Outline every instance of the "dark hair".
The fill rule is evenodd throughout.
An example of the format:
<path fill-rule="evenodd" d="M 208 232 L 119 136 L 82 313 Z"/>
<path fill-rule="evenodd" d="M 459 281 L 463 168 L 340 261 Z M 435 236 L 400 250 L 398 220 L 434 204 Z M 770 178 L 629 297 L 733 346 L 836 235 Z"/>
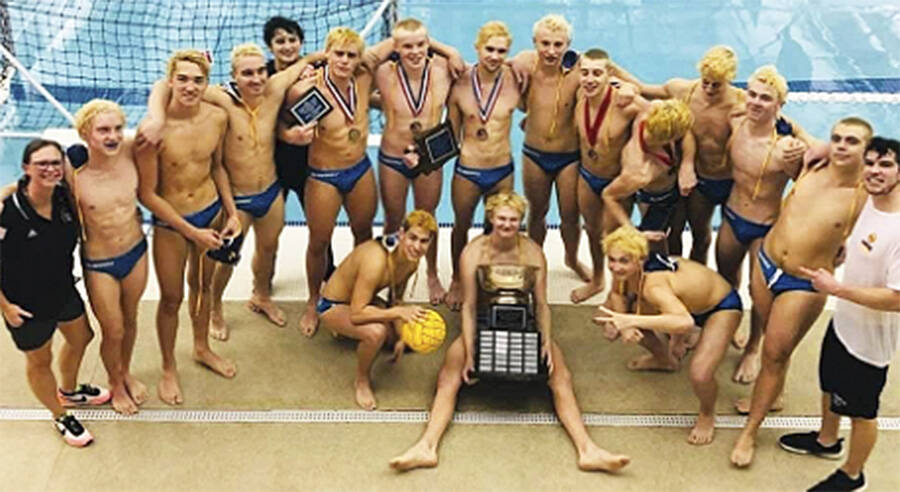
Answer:
<path fill-rule="evenodd" d="M 304 41 L 304 32 L 297 22 L 287 18 L 279 16 L 274 16 L 265 23 L 263 34 L 265 45 L 270 46 L 271 42 L 275 35 L 275 31 L 278 29 L 282 29 L 297 36 L 302 44 Z"/>
<path fill-rule="evenodd" d="M 34 139 L 27 144 L 23 153 L 22 164 L 28 164 L 33 153 L 46 147 L 51 146 L 55 147 L 59 151 L 62 156 L 65 156 L 62 146 L 56 141 L 39 138 L 38 139 Z"/>
<path fill-rule="evenodd" d="M 889 152 L 893 152 L 894 158 L 894 162 L 900 166 L 900 143 L 898 140 L 886 138 L 879 136 L 874 136 L 866 148 L 866 152 L 873 151 L 877 152 L 878 156 L 884 156 Z"/>

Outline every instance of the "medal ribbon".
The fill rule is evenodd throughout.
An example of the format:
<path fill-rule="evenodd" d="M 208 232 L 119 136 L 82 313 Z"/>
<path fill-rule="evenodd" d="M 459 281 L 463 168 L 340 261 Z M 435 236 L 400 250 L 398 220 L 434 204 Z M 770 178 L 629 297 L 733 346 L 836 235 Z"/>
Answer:
<path fill-rule="evenodd" d="M 487 123 L 499 97 L 503 82 L 503 75 L 502 70 L 494 82 L 491 90 L 488 96 L 486 106 L 482 104 L 483 99 L 478 74 L 478 65 L 476 64 L 472 69 L 472 83 L 474 96 L 478 105 L 479 115 L 482 123 Z"/>
<path fill-rule="evenodd" d="M 663 152 L 656 152 L 652 151 L 646 146 L 643 135 L 644 135 L 644 129 L 646 121 L 642 121 L 639 126 L 639 140 L 641 148 L 645 153 L 648 153 L 663 163 L 667 167 L 671 167 L 673 164 L 672 160 L 667 153 Z"/>
<path fill-rule="evenodd" d="M 592 123 L 590 119 L 590 105 L 588 100 L 585 101 L 584 108 L 584 120 L 587 137 L 589 144 L 593 147 L 596 143 L 599 130 L 604 120 L 610 105 L 612 88 L 607 86 L 607 90 L 601 103 L 597 114 Z"/>
<path fill-rule="evenodd" d="M 413 116 L 418 117 L 422 111 L 424 104 L 430 85 L 430 61 L 426 59 L 422 78 L 419 85 L 418 98 L 413 95 L 408 76 L 405 71 L 401 63 L 396 63 L 396 70 L 405 100 Z"/>
<path fill-rule="evenodd" d="M 350 82 L 349 101 L 345 100 L 341 92 L 331 79 L 328 72 L 328 66 L 326 65 L 324 69 L 325 73 L 324 77 L 327 88 L 335 99 L 348 122 L 352 124 L 355 120 L 355 115 L 357 99 L 356 98 L 356 88 L 355 79 L 350 78 Z"/>

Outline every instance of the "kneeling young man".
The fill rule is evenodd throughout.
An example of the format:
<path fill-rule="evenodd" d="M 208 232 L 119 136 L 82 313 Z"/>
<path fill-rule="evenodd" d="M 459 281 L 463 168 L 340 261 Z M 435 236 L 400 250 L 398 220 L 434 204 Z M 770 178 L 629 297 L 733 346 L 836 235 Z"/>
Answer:
<path fill-rule="evenodd" d="M 441 438 L 452 418 L 458 392 L 463 383 L 473 384 L 477 381 L 470 376 L 474 369 L 477 295 L 479 288 L 476 278 L 478 267 L 484 265 L 519 265 L 535 267 L 536 271 L 533 293 L 535 318 L 543 340 L 541 355 L 549 369 L 549 385 L 553 395 L 556 412 L 577 450 L 579 467 L 583 470 L 617 471 L 631 461 L 629 457 L 610 453 L 597 446 L 586 431 L 573 389 L 572 379 L 559 346 L 552 341 L 550 311 L 546 296 L 547 280 L 546 258 L 540 245 L 518 232 L 525 215 L 526 203 L 523 198 L 511 192 L 500 192 L 488 198 L 485 207 L 486 215 L 492 226 L 491 232 L 477 237 L 466 245 L 460 259 L 460 277 L 463 297 L 461 336 L 454 341 L 448 350 L 438 378 L 438 387 L 426 429 L 421 439 L 402 455 L 391 460 L 390 467 L 402 471 L 423 467 L 435 467 L 438 462 L 437 449 Z"/>
<path fill-rule="evenodd" d="M 630 226 L 622 226 L 603 239 L 603 246 L 616 287 L 611 292 L 605 306 L 599 308 L 602 314 L 594 318 L 595 322 L 607 325 L 607 337 L 613 339 L 621 333 L 624 340 L 640 344 L 651 352 L 628 363 L 629 368 L 635 370 L 674 370 L 679 364 L 655 333 L 686 334 L 698 325 L 702 330 L 691 364 L 690 379 L 701 405 L 698 419 L 688 438 L 690 444 L 708 444 L 713 440 L 717 389 L 715 373 L 741 320 L 742 302 L 737 292 L 722 276 L 700 263 L 684 258 L 669 258 L 657 253 L 648 256 L 650 244 L 642 233 Z"/>
<path fill-rule="evenodd" d="M 316 307 L 319 320 L 336 335 L 343 335 L 360 341 L 357 349 L 358 361 L 355 383 L 356 400 L 359 406 L 367 410 L 375 410 L 376 402 L 371 386 L 370 369 L 381 347 L 387 342 L 394 346 L 394 359 L 399 358 L 404 348 L 402 341 L 397 344 L 399 328 L 403 323 L 423 319 L 427 311 L 422 307 L 400 304 L 408 279 L 418 268 L 419 261 L 428 249 L 437 232 L 437 224 L 431 213 L 417 210 L 408 214 L 397 234 L 367 241 L 358 246 L 344 259 L 326 284 Z M 384 288 L 388 288 L 388 306 L 373 305 L 376 294 Z"/>

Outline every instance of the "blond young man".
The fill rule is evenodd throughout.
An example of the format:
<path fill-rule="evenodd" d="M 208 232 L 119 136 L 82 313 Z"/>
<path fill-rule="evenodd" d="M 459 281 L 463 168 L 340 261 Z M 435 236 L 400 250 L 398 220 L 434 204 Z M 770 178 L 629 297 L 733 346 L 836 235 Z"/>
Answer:
<path fill-rule="evenodd" d="M 579 81 L 580 95 L 573 114 L 580 152 L 579 175 L 577 187 L 578 210 L 584 219 L 593 265 L 591 280 L 571 291 L 570 296 L 573 303 L 581 303 L 604 290 L 604 257 L 600 242 L 608 227 L 608 221 L 604 221 L 604 201 L 602 197 L 604 190 L 621 171 L 621 154 L 629 138 L 633 121 L 647 105 L 646 101 L 635 95 L 634 87 L 629 84 L 621 84 L 611 78 L 615 66 L 605 51 L 591 48 L 582 55 L 579 65 Z M 631 197 L 627 197 L 621 205 L 627 209 L 631 208 Z"/>
<path fill-rule="evenodd" d="M 791 354 L 823 310 L 826 295 L 815 290 L 804 269 L 833 271 L 839 250 L 850 233 L 865 202 L 866 193 L 861 183 L 864 150 L 872 136 L 871 126 L 862 119 L 851 117 L 838 121 L 832 128 L 826 161 L 804 162 L 804 168 L 790 192 L 777 218 L 754 259 L 756 266 L 751 275 L 751 292 L 755 309 L 759 312 L 766 336 L 763 342 L 761 371 L 754 386 L 748 420 L 732 450 L 731 461 L 736 467 L 747 467 L 752 463 L 758 429 L 775 400 L 782 391 Z"/>
<path fill-rule="evenodd" d="M 475 209 L 482 198 L 500 191 L 507 191 L 513 189 L 514 169 L 510 140 L 512 116 L 521 99 L 521 93 L 513 72 L 505 63 L 513 39 L 507 26 L 499 21 L 490 21 L 480 28 L 474 44 L 478 55 L 478 63 L 468 68 L 450 90 L 449 119 L 461 142 L 460 155 L 455 165 L 452 187 L 452 200 L 455 220 L 451 238 L 451 255 L 454 275 L 445 301 L 453 310 L 459 309 L 462 299 L 459 271 L 459 258 L 467 242 Z"/>
<path fill-rule="evenodd" d="M 744 258 L 749 253 L 755 255 L 764 237 L 778 216 L 785 187 L 789 179 L 796 178 L 800 171 L 803 152 L 815 141 L 798 126 L 779 114 L 787 98 L 787 83 L 773 65 L 759 67 L 749 78 L 746 96 L 746 114 L 733 117 L 731 121 L 731 133 L 726 149 L 733 175 L 734 183 L 731 193 L 722 208 L 723 220 L 717 239 L 716 254 L 718 271 L 738 289 L 741 282 L 740 274 Z M 752 310 L 750 334 L 733 377 L 735 381 L 747 384 L 755 379 L 759 371 L 759 350 L 762 333 L 762 325 L 757 310 Z M 750 261 L 751 275 L 757 263 Z M 737 345 L 745 343 L 741 338 Z"/>
<path fill-rule="evenodd" d="M 340 208 L 343 206 L 347 213 L 356 246 L 372 238 L 372 223 L 377 207 L 377 192 L 374 174 L 366 152 L 368 133 L 368 114 L 370 93 L 373 85 L 373 75 L 367 65 L 361 63 L 365 48 L 364 40 L 352 28 L 336 27 L 331 30 L 326 39 L 325 57 L 327 64 L 316 71 L 315 75 L 296 82 L 289 90 L 285 102 L 285 106 L 290 106 L 312 87 L 317 87 L 335 109 L 315 123 L 303 128 L 303 137 L 292 142 L 296 144 L 309 143 L 309 176 L 305 185 L 305 204 L 317 204 L 308 208 L 309 241 L 306 256 L 306 268 L 309 297 L 300 321 L 300 331 L 307 336 L 313 336 L 319 323 L 316 309 L 326 269 L 326 253 Z"/>
<path fill-rule="evenodd" d="M 549 14 L 538 20 L 533 27 L 533 49 L 521 51 L 512 60 L 513 69 L 526 75 L 528 81 L 523 100 L 523 108 L 526 112 L 522 175 L 525 195 L 531 207 L 527 229 L 530 237 L 542 246 L 548 229 L 545 218 L 550 206 L 550 197 L 555 184 L 560 219 L 560 232 L 565 250 L 565 264 L 587 283 L 591 278 L 590 271 L 577 258 L 580 233 L 580 219 L 577 200 L 578 166 L 580 155 L 574 113 L 580 73 L 575 67 L 562 65 L 572 40 L 572 27 L 565 18 L 557 14 Z"/>
<path fill-rule="evenodd" d="M 551 335 L 551 314 L 546 295 L 547 283 L 546 259 L 541 246 L 519 233 L 519 227 L 524 218 L 527 205 L 523 197 L 504 191 L 493 195 L 487 199 L 485 206 L 487 217 L 492 226 L 491 232 L 474 238 L 464 249 L 460 264 L 464 299 L 461 314 L 461 334 L 448 349 L 438 379 L 437 390 L 426 428 L 420 440 L 404 453 L 390 461 L 390 466 L 399 471 L 438 466 L 438 445 L 452 418 L 458 393 L 463 384 L 469 385 L 477 383 L 471 374 L 475 366 L 474 355 L 479 286 L 475 275 L 479 266 L 500 264 L 532 267 L 536 270 L 535 281 L 531 294 L 534 301 L 534 315 L 542 337 L 541 357 L 549 369 L 549 386 L 552 392 L 556 413 L 577 451 L 577 465 L 581 470 L 616 472 L 631 462 L 628 456 L 613 454 L 599 447 L 587 433 L 573 388 L 572 377 L 560 348 Z"/>
<path fill-rule="evenodd" d="M 367 51 L 367 57 L 372 58 L 377 67 L 375 71 L 375 84 L 381 95 L 381 110 L 386 118 L 379 151 L 379 183 L 385 216 L 384 233 L 392 233 L 398 230 L 406 213 L 407 193 L 412 185 L 414 208 L 427 211 L 433 215 L 440 201 L 444 173 L 439 171 L 415 176 L 411 166 L 417 165 L 417 154 L 409 152 L 415 136 L 438 125 L 441 121 L 455 73 L 464 67 L 457 51 L 430 38 L 425 25 L 417 19 L 407 18 L 395 23 L 391 37 Z M 426 256 L 429 299 L 432 304 L 442 303 L 446 293 L 437 273 L 438 242 L 436 236 Z M 392 51 L 397 53 L 397 59 L 389 63 L 382 63 Z M 432 50 L 446 56 L 432 56 Z"/>
<path fill-rule="evenodd" d="M 612 289 L 605 304 L 600 307 L 594 322 L 606 326 L 606 338 L 613 339 L 622 334 L 625 342 L 638 343 L 650 352 L 629 362 L 628 367 L 633 370 L 676 370 L 679 364 L 656 334 L 685 335 L 698 326 L 702 330 L 690 363 L 690 381 L 700 402 L 698 419 L 688 436 L 689 444 L 702 445 L 711 443 L 714 436 L 715 408 L 718 386 L 714 376 L 742 316 L 742 303 L 737 291 L 721 276 L 704 265 L 688 259 L 667 256 L 650 252 L 647 237 L 629 225 L 620 227 L 604 238 L 603 245 L 616 288 Z"/>
<path fill-rule="evenodd" d="M 679 171 L 679 187 L 681 195 L 686 197 L 686 219 L 693 237 L 690 258 L 705 265 L 712 235 L 710 223 L 715 207 L 724 204 L 730 194 L 733 183 L 730 161 L 727 157 L 727 144 L 731 131 L 730 121 L 733 115 L 744 110 L 745 91 L 731 85 L 737 73 L 738 57 L 730 46 L 718 45 L 709 49 L 696 65 L 700 76 L 697 80 L 674 78 L 661 85 L 641 84 L 641 95 L 652 98 L 672 98 L 685 101 L 694 116 L 692 131 L 697 147 L 694 167 L 684 166 Z M 680 247 L 680 236 L 684 224 L 674 223 L 670 237 L 670 248 L 673 236 Z M 680 254 L 679 248 L 672 253 Z"/>
<path fill-rule="evenodd" d="M 134 140 L 123 135 L 126 119 L 124 111 L 114 102 L 96 99 L 81 107 L 75 114 L 75 127 L 82 140 L 87 144 L 85 162 L 71 162 L 74 168 L 67 168 L 67 175 L 81 219 L 83 235 L 82 264 L 91 307 L 102 329 L 101 357 L 108 373 L 113 410 L 126 415 L 134 414 L 148 397 L 147 387 L 132 375 L 129 369 L 136 338 L 138 305 L 146 286 L 148 270 L 147 241 L 141 228 L 141 215 L 137 207 L 138 193 L 138 172 L 134 156 Z"/>
<path fill-rule="evenodd" d="M 231 378 L 237 373 L 235 364 L 213 352 L 209 345 L 209 325 L 213 261 L 204 254 L 206 250 L 221 248 L 223 237 L 233 237 L 241 228 L 222 154 L 228 121 L 225 111 L 201 100 L 208 85 L 209 63 L 204 54 L 195 50 L 175 51 L 169 61 L 167 83 L 172 96 L 165 109 L 165 121 L 161 126 L 161 147 L 146 146 L 138 150 L 139 199 L 153 214 L 154 231 L 153 258 L 160 289 L 160 300 L 157 312 L 157 327 L 163 361 L 163 375 L 158 387 L 159 398 L 170 405 L 181 404 L 183 400 L 174 353 L 179 310 L 183 297 L 186 263 L 188 267 L 189 305 L 194 341 L 193 359 L 224 377 Z"/>
<path fill-rule="evenodd" d="M 381 348 L 385 346 L 394 349 L 392 361 L 396 362 L 403 353 L 404 345 L 398 338 L 400 326 L 423 318 L 427 312 L 424 308 L 401 303 L 408 280 L 418 269 L 419 261 L 429 248 L 437 233 L 437 224 L 433 216 L 426 211 L 416 210 L 407 215 L 398 233 L 368 241 L 356 247 L 341 263 L 325 285 L 316 309 L 321 322 L 335 334 L 359 340 L 357 351 L 358 362 L 354 383 L 356 403 L 365 410 L 374 410 L 377 405 L 371 383 L 371 368 Z M 375 295 L 383 289 L 388 289 L 389 295 L 386 307 Z"/>

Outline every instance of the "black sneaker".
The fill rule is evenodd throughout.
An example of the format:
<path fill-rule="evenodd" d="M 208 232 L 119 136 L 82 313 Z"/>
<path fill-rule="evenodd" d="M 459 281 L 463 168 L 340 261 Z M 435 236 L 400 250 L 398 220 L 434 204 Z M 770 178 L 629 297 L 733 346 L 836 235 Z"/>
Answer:
<path fill-rule="evenodd" d="M 843 470 L 838 469 L 827 478 L 810 488 L 807 492 L 856 491 L 861 491 L 866 488 L 866 484 L 864 475 L 862 471 L 856 479 L 851 479 Z"/>
<path fill-rule="evenodd" d="M 54 421 L 57 429 L 61 434 L 65 442 L 70 445 L 76 447 L 85 447 L 93 441 L 93 437 L 73 415 L 65 414 Z"/>
<path fill-rule="evenodd" d="M 806 433 L 794 433 L 781 436 L 778 441 L 780 446 L 787 451 L 799 454 L 808 454 L 823 458 L 835 460 L 840 458 L 844 452 L 842 444 L 844 438 L 839 438 L 835 444 L 825 447 L 818 442 L 818 432 L 814 431 Z"/>

